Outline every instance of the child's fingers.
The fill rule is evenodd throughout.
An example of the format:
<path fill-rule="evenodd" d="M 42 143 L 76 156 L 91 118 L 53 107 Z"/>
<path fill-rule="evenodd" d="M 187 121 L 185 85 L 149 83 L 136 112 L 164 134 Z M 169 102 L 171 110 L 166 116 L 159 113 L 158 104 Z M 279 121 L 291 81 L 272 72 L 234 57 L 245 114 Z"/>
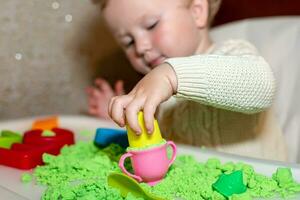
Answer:
<path fill-rule="evenodd" d="M 87 102 L 89 107 L 93 107 L 93 108 L 97 109 L 97 113 L 107 113 L 106 116 L 107 118 L 108 114 L 107 109 L 108 104 L 107 106 L 109 100 L 105 98 L 101 92 L 97 89 L 92 91 L 91 91 L 89 96 L 88 97 Z M 100 109 L 101 111 L 98 110 Z"/>
<path fill-rule="evenodd" d="M 106 80 L 99 78 L 95 80 L 95 84 L 102 92 L 107 93 L 113 93 L 112 89 L 108 82 Z"/>
<path fill-rule="evenodd" d="M 110 110 L 109 113 L 111 117 L 119 126 L 124 127 L 125 125 L 125 120 L 124 109 L 131 100 L 131 97 L 127 95 L 122 95 L 124 96 L 118 96 L 113 98 L 110 106 Z"/>
<path fill-rule="evenodd" d="M 115 85 L 115 92 L 117 96 L 119 96 L 125 94 L 124 87 L 124 82 L 122 80 L 118 80 Z"/>
<path fill-rule="evenodd" d="M 135 131 L 138 135 L 142 133 L 141 127 L 140 126 L 138 122 L 138 113 L 143 107 L 143 101 L 141 100 L 134 100 L 129 103 L 129 104 L 125 109 L 125 113 L 126 121 L 133 131 Z"/>
<path fill-rule="evenodd" d="M 94 80 L 94 84 L 97 86 L 98 84 L 102 84 L 100 83 L 107 81 L 105 79 L 101 78 L 97 78 Z"/>
<path fill-rule="evenodd" d="M 92 97 L 96 96 L 97 98 L 100 94 L 101 96 L 101 94 L 100 90 L 94 87 L 88 87 L 87 89 L 86 87 L 86 92 L 88 95 L 88 96 Z"/>
<path fill-rule="evenodd" d="M 112 118 L 112 107 L 114 100 L 116 97 L 112 97 L 109 103 L 108 109 L 108 113 L 111 118 Z"/>
<path fill-rule="evenodd" d="M 91 95 L 94 88 L 90 86 L 85 89 L 86 93 L 90 96 Z"/>
<path fill-rule="evenodd" d="M 91 115 L 97 116 L 98 114 L 98 109 L 96 107 L 90 106 L 88 110 L 88 113 Z"/>
<path fill-rule="evenodd" d="M 154 122 L 154 116 L 156 109 L 157 105 L 158 104 L 153 101 L 146 101 L 143 111 L 144 111 L 144 118 L 145 126 L 147 130 L 148 133 L 151 134 L 153 133 L 154 127 L 153 128 Z"/>
<path fill-rule="evenodd" d="M 87 102 L 89 107 L 92 106 L 94 106 L 96 101 L 95 102 L 95 98 L 93 94 L 93 90 L 90 86 L 90 88 L 87 88 L 86 90 L 87 96 L 88 94 L 87 98 Z"/>
<path fill-rule="evenodd" d="M 99 99 L 93 98 L 89 98 L 88 101 L 88 105 L 94 107 L 98 107 L 98 103 L 99 105 L 98 100 Z"/>

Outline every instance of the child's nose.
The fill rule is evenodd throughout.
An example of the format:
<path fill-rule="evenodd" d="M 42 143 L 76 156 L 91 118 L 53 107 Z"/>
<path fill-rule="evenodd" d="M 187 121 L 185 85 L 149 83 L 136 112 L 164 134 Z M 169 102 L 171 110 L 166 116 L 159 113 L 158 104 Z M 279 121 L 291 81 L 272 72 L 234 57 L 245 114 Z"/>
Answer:
<path fill-rule="evenodd" d="M 135 46 L 137 54 L 140 55 L 144 55 L 146 51 L 148 51 L 152 48 L 151 41 L 146 38 L 142 38 L 138 40 L 136 40 L 136 46 Z"/>

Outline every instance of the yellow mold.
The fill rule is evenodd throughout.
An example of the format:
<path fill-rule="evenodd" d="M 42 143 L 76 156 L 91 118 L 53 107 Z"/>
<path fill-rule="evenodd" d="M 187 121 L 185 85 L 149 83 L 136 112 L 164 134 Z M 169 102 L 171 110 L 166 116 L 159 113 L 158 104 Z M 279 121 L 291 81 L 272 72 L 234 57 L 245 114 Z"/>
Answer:
<path fill-rule="evenodd" d="M 155 144 L 161 143 L 163 140 L 158 124 L 157 120 L 155 118 L 154 123 L 154 129 L 152 133 L 152 134 L 147 133 L 147 129 L 145 127 L 144 120 L 144 116 L 142 111 L 141 110 L 138 114 L 138 122 L 141 128 L 142 132 L 140 135 L 138 135 L 127 125 L 126 124 L 128 137 L 129 146 L 132 148 L 137 148 L 149 146 Z"/>

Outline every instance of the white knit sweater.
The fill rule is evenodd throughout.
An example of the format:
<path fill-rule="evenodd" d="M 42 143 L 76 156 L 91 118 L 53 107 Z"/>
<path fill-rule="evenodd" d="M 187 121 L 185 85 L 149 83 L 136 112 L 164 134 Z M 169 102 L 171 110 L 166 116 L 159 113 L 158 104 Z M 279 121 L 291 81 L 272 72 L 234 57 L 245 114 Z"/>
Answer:
<path fill-rule="evenodd" d="M 286 160 L 286 154 L 285 147 L 279 126 L 277 125 L 271 109 L 268 109 L 272 104 L 275 91 L 275 82 L 273 74 L 268 64 L 257 52 L 254 46 L 244 40 L 231 40 L 220 44 L 216 44 L 205 54 L 188 57 L 172 58 L 165 61 L 172 66 L 177 76 L 178 82 L 177 94 L 166 102 L 161 105 L 159 111 L 159 119 L 161 128 L 167 139 L 171 139 L 177 142 L 194 145 L 212 147 L 227 152 L 256 157 L 277 160 Z"/>

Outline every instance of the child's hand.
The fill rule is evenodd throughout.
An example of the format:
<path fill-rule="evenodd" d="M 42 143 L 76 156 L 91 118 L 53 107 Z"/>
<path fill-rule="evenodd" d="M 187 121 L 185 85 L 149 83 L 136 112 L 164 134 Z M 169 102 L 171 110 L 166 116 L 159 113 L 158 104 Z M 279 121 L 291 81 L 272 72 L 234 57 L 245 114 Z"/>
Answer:
<path fill-rule="evenodd" d="M 107 81 L 103 79 L 99 78 L 95 80 L 95 86 L 88 87 L 86 93 L 87 91 L 88 99 L 88 113 L 95 116 L 106 119 L 109 119 L 108 111 L 108 107 L 110 99 L 115 96 L 121 95 L 125 94 L 124 93 L 123 81 L 120 80 L 116 82 L 114 91 Z"/>
<path fill-rule="evenodd" d="M 145 126 L 149 134 L 153 132 L 153 124 L 155 111 L 159 104 L 166 100 L 170 97 L 176 92 L 177 88 L 177 78 L 175 73 L 172 68 L 169 64 L 164 63 L 164 64 L 158 66 L 151 71 L 140 81 L 138 83 L 128 95 L 119 96 L 112 98 L 109 104 L 109 114 L 114 121 L 121 127 L 125 126 L 125 119 L 130 127 L 137 133 L 141 133 L 141 129 L 138 124 L 137 115 L 140 110 L 143 110 L 144 114 Z"/>

